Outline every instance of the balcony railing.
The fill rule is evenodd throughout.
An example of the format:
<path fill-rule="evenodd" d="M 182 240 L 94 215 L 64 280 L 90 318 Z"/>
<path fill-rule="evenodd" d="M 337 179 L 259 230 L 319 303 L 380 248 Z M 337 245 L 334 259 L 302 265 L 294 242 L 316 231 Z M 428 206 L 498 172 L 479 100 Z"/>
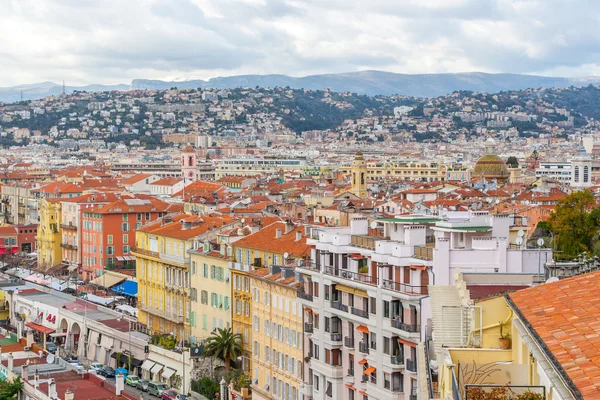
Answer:
<path fill-rule="evenodd" d="M 152 251 L 145 249 L 144 249 L 137 247 L 132 247 L 131 251 L 134 253 L 136 253 L 147 256 L 156 258 L 160 258 L 160 254 L 157 252 Z"/>
<path fill-rule="evenodd" d="M 415 295 L 428 295 L 428 286 L 418 286 L 410 285 L 398 282 L 395 282 L 391 280 L 383 280 L 382 284 L 384 289 L 386 289 L 406 294 Z"/>
<path fill-rule="evenodd" d="M 307 263 L 299 268 L 304 268 L 315 271 L 319 272 L 321 270 L 321 266 L 315 263 L 314 263 L 310 262 L 312 263 Z"/>
<path fill-rule="evenodd" d="M 369 318 L 369 314 L 368 311 L 358 309 L 354 307 L 351 308 L 351 313 L 354 315 L 359 316 L 365 318 Z"/>
<path fill-rule="evenodd" d="M 305 323 L 304 326 L 305 333 L 313 333 L 314 331 L 314 325 L 311 323 Z"/>
<path fill-rule="evenodd" d="M 78 229 L 77 226 L 76 226 L 71 223 L 67 224 L 62 224 L 60 225 L 62 229 L 69 230 L 76 230 Z"/>
<path fill-rule="evenodd" d="M 407 370 L 411 372 L 416 372 L 417 370 L 417 365 L 416 360 L 408 359 L 406 361 L 406 370 Z"/>
<path fill-rule="evenodd" d="M 297 292 L 297 296 L 302 299 L 309 301 L 313 301 L 313 295 L 305 292 L 301 289 L 300 288 Z"/>
<path fill-rule="evenodd" d="M 354 376 L 354 369 L 350 368 L 349 368 L 347 372 L 347 375 L 350 376 Z"/>
<path fill-rule="evenodd" d="M 348 348 L 352 348 L 353 349 L 355 347 L 354 342 L 354 338 L 352 337 L 345 337 L 344 340 L 344 346 Z"/>
<path fill-rule="evenodd" d="M 407 324 L 395 319 L 391 319 L 391 326 L 394 328 L 402 330 L 407 332 L 412 333 L 420 332 L 420 326 L 417 324 Z"/>
<path fill-rule="evenodd" d="M 357 247 L 364 248 L 370 250 L 375 250 L 376 246 L 376 240 L 384 240 L 389 239 L 384 237 L 363 236 L 357 235 L 353 235 L 351 238 L 351 245 Z"/>
<path fill-rule="evenodd" d="M 359 350 L 360 352 L 365 354 L 369 354 L 369 348 L 368 343 L 364 342 L 359 342 Z"/>
<path fill-rule="evenodd" d="M 377 285 L 378 282 L 377 277 L 373 277 L 367 274 L 353 272 L 346 269 L 342 269 L 331 266 L 325 266 L 324 269 L 324 273 L 330 275 L 339 277 L 350 280 L 355 281 L 366 284 L 373 285 Z"/>
<path fill-rule="evenodd" d="M 414 258 L 415 258 L 427 261 L 432 261 L 433 259 L 433 248 L 421 246 L 415 246 L 415 253 Z"/>
<path fill-rule="evenodd" d="M 142 304 L 140 308 L 144 311 L 145 311 L 153 315 L 155 315 L 163 318 L 175 323 L 183 323 L 184 319 L 184 317 L 169 312 L 154 308 L 148 305 L 144 304 Z"/>
<path fill-rule="evenodd" d="M 340 333 L 330 333 L 330 340 L 333 342 L 341 342 L 342 340 L 342 334 Z"/>
<path fill-rule="evenodd" d="M 331 303 L 331 307 L 338 310 L 345 312 L 348 312 L 348 306 L 337 301 L 332 301 Z"/>
<path fill-rule="evenodd" d="M 403 355 L 394 355 L 390 357 L 391 363 L 393 365 L 397 365 L 399 366 L 404 364 L 404 359 Z"/>
<path fill-rule="evenodd" d="M 61 243 L 61 247 L 67 249 L 73 250 L 77 250 L 77 246 L 75 245 L 70 244 L 66 243 Z"/>

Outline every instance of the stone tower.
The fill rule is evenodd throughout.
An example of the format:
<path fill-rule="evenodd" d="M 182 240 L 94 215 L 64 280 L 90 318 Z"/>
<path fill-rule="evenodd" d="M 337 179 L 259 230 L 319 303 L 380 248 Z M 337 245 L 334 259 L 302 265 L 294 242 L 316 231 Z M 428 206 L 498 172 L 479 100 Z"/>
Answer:
<path fill-rule="evenodd" d="M 356 153 L 354 161 L 353 161 L 351 170 L 352 174 L 352 187 L 351 192 L 357 196 L 366 199 L 368 195 L 366 182 L 367 180 L 367 166 L 363 156 L 362 152 Z"/>
<path fill-rule="evenodd" d="M 189 182 L 197 180 L 198 172 L 196 158 L 196 152 L 189 144 L 181 150 L 181 172 L 186 181 Z"/>
<path fill-rule="evenodd" d="M 581 190 L 590 187 L 592 184 L 592 160 L 586 151 L 581 141 L 576 156 L 571 161 L 571 179 L 570 186 L 575 190 Z"/>

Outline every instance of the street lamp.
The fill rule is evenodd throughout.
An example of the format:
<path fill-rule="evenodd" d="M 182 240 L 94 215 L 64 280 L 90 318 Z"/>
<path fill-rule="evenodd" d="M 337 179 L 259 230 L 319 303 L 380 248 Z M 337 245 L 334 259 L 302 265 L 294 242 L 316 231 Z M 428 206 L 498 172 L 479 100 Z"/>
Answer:
<path fill-rule="evenodd" d="M 250 361 L 250 358 L 246 357 L 248 356 L 241 355 L 236 358 L 237 360 L 242 362 L 242 371 L 245 372 L 246 372 L 245 367 L 245 363 L 244 359 L 246 359 Z"/>

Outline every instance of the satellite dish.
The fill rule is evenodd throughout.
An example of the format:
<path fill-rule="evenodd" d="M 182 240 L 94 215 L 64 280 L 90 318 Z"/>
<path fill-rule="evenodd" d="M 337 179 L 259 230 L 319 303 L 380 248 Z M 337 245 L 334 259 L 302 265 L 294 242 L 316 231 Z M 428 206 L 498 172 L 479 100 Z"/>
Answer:
<path fill-rule="evenodd" d="M 286 259 L 290 256 L 289 255 L 286 251 L 283 255 L 283 258 Z"/>
<path fill-rule="evenodd" d="M 299 259 L 296 261 L 298 267 L 301 267 L 303 264 L 303 260 Z"/>
<path fill-rule="evenodd" d="M 522 237 L 518 237 L 516 240 L 516 244 L 520 246 L 521 246 L 523 242 L 523 238 Z"/>
<path fill-rule="evenodd" d="M 518 232 L 518 237 L 520 238 L 524 237 L 525 234 L 523 230 L 521 228 Z"/>
<path fill-rule="evenodd" d="M 55 356 L 52 354 L 48 354 L 46 358 L 46 362 L 49 364 L 53 364 L 55 360 Z"/>
<path fill-rule="evenodd" d="M 375 221 L 371 222 L 370 226 L 372 229 L 376 229 L 378 225 L 379 224 Z"/>
<path fill-rule="evenodd" d="M 543 238 L 539 238 L 537 241 L 537 243 L 538 247 L 542 247 L 544 245 L 544 241 Z"/>

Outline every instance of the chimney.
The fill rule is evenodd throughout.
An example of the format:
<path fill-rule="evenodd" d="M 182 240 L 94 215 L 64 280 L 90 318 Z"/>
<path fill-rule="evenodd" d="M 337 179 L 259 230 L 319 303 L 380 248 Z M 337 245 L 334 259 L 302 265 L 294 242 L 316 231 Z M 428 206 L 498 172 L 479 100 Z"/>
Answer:
<path fill-rule="evenodd" d="M 75 394 L 68 389 L 67 390 L 65 393 L 65 400 L 74 400 L 75 398 Z"/>
<path fill-rule="evenodd" d="M 276 231 L 276 239 L 277 239 L 281 238 L 282 234 L 282 230 L 281 228 L 277 228 Z"/>
<path fill-rule="evenodd" d="M 286 234 L 291 232 L 295 227 L 294 223 L 292 221 L 288 221 L 286 224 L 285 228 L 285 232 Z"/>
<path fill-rule="evenodd" d="M 296 241 L 300 241 L 302 238 L 302 231 L 298 230 L 296 232 Z"/>
<path fill-rule="evenodd" d="M 57 398 L 56 385 L 55 379 L 54 378 L 50 378 L 48 381 L 48 396 L 52 399 L 53 399 Z"/>
<path fill-rule="evenodd" d="M 9 353 L 8 358 L 8 369 L 11 373 L 13 371 L 14 365 L 14 357 L 12 353 Z"/>
<path fill-rule="evenodd" d="M 24 381 L 28 381 L 28 366 L 29 365 L 25 364 L 22 366 L 21 379 Z"/>

